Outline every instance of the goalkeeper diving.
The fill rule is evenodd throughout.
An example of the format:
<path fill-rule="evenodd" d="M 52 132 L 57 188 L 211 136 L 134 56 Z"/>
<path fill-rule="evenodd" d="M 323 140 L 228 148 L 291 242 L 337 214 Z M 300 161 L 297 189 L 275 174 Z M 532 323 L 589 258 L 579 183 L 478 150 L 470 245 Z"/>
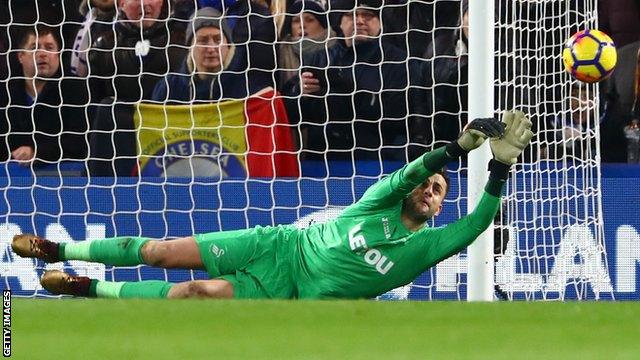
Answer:
<path fill-rule="evenodd" d="M 155 280 L 132 282 L 112 282 L 71 275 L 58 270 L 46 271 L 41 278 L 41 285 L 51 293 L 88 297 L 117 298 L 267 298 L 292 299 L 371 298 L 408 283 L 431 267 L 466 248 L 492 223 L 500 204 L 500 197 L 511 168 L 532 138 L 531 123 L 523 112 L 504 112 L 503 122 L 492 118 L 474 120 L 467 125 L 457 140 L 444 147 L 428 152 L 372 185 L 356 203 L 348 207 L 334 220 L 300 229 L 290 225 L 271 226 L 232 231 L 223 231 L 170 240 L 159 241 L 141 237 L 122 237 L 67 243 L 58 243 L 29 234 L 15 235 L 12 244 L 13 251 L 20 256 L 42 259 L 47 262 L 82 260 L 116 266 L 132 266 L 143 264 L 165 268 L 204 269 L 210 280 L 196 280 L 177 283 Z M 482 196 L 473 212 L 446 226 L 428 227 L 425 222 L 439 214 L 449 185 L 442 166 L 481 146 L 489 138 L 493 157 L 488 166 L 490 174 Z"/>

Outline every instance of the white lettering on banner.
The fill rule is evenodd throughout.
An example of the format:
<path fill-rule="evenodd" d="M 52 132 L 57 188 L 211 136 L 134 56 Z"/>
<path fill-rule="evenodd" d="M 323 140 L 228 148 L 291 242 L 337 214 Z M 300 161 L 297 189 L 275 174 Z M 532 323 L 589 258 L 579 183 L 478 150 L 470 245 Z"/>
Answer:
<path fill-rule="evenodd" d="M 534 292 L 539 291 L 543 288 L 544 284 L 542 275 L 537 273 L 517 273 L 516 265 L 521 259 L 517 252 L 516 245 L 518 241 L 517 231 L 513 228 L 509 228 L 509 240 L 503 256 L 499 257 L 496 263 L 495 271 L 496 283 L 500 284 L 501 289 L 507 292 Z"/>
<path fill-rule="evenodd" d="M 344 209 L 344 207 L 334 206 L 327 206 L 325 209 L 313 212 L 306 215 L 302 217 L 297 219 L 294 224 L 297 228 L 302 229 L 308 228 L 311 224 L 322 224 L 334 219 L 337 218 Z"/>
<path fill-rule="evenodd" d="M 217 144 L 207 143 L 203 143 L 195 149 L 192 143 L 179 142 L 181 143 L 174 143 L 167 145 L 167 151 L 161 156 L 159 156 L 154 159 L 154 163 L 156 167 L 161 168 L 181 160 L 188 160 L 187 157 L 192 155 L 196 157 L 199 155 L 203 155 L 206 157 L 211 158 L 214 162 L 216 157 L 223 168 L 228 167 L 231 155 L 221 154 L 221 149 Z"/>
<path fill-rule="evenodd" d="M 613 289 L 609 274 L 604 261 L 604 248 L 598 244 L 590 228 L 584 225 L 573 225 L 564 234 L 561 241 L 559 250 L 552 268 L 551 273 L 547 281 L 547 291 L 565 292 L 568 280 L 573 279 L 577 279 L 590 283 L 594 292 L 597 297 L 600 292 L 612 292 Z M 575 257 L 580 257 L 580 263 L 575 263 Z"/>
<path fill-rule="evenodd" d="M 504 255 L 499 258 L 496 264 L 496 283 L 501 284 L 502 291 L 511 292 L 532 292 L 541 291 L 564 292 L 570 280 L 577 279 L 590 283 L 595 294 L 602 292 L 612 292 L 613 288 L 604 260 L 604 250 L 597 242 L 590 229 L 583 225 L 574 225 L 565 232 L 559 244 L 559 251 L 554 257 L 553 265 L 546 283 L 543 276 L 537 273 L 517 273 L 516 264 L 524 260 L 517 252 L 516 246 L 518 242 L 517 233 L 514 229 L 510 229 L 510 239 Z M 436 291 L 458 292 L 459 281 L 457 275 L 467 272 L 467 259 L 457 254 L 436 265 Z M 576 258 L 580 259 L 580 263 L 575 263 Z M 629 272 L 628 264 L 625 268 Z"/>
<path fill-rule="evenodd" d="M 467 270 L 467 259 L 459 254 L 456 254 L 437 264 L 435 272 L 436 274 L 435 279 L 436 291 L 447 292 L 457 292 L 460 283 L 457 277 L 458 274 L 466 274 Z"/>
<path fill-rule="evenodd" d="M 499 258 L 496 264 L 496 283 L 500 284 L 505 292 L 564 291 L 569 280 L 578 279 L 591 283 L 594 292 L 610 292 L 613 288 L 605 261 L 604 249 L 598 242 L 589 228 L 583 225 L 574 225 L 563 234 L 557 254 L 550 254 L 545 262 L 552 265 L 549 278 L 545 279 L 541 273 L 517 273 L 517 263 L 529 260 L 516 250 L 517 238 L 517 231 L 510 229 L 510 240 L 504 255 Z M 616 282 L 615 291 L 636 293 L 637 271 L 640 262 L 640 234 L 631 225 L 621 225 L 616 234 L 616 249 L 615 260 Z M 457 254 L 435 265 L 435 281 L 436 291 L 447 292 L 458 292 L 460 283 L 458 275 L 467 273 L 467 260 L 465 254 Z M 318 222 L 322 223 L 337 217 L 342 208 L 336 207 L 311 213 L 295 222 L 298 227 L 303 228 L 312 223 Z M 357 231 L 351 230 L 350 240 L 355 236 Z M 575 263 L 576 258 L 580 259 L 580 263 Z M 615 254 L 609 254 L 610 258 Z"/>
<path fill-rule="evenodd" d="M 20 286 L 20 290 L 31 290 L 33 291 L 42 289 L 39 283 L 39 279 L 35 267 L 35 259 L 23 258 L 14 254 L 10 247 L 11 242 L 14 236 L 23 232 L 19 225 L 10 223 L 0 224 L 0 250 L 3 254 L 0 264 L 0 276 L 5 277 L 16 277 Z M 105 280 L 105 265 L 80 261 L 67 261 L 68 265 L 72 268 L 75 273 L 80 276 L 87 276 L 99 280 Z M 65 228 L 59 224 L 49 224 L 45 230 L 45 237 L 61 242 L 71 242 L 73 241 Z M 106 226 L 103 224 L 87 224 L 86 231 L 86 239 L 104 238 L 106 233 Z M 65 263 L 59 262 L 60 263 L 47 264 L 45 270 L 63 269 Z"/>
<path fill-rule="evenodd" d="M 599 245 L 589 227 L 584 225 L 572 225 L 563 235 L 559 244 L 559 249 L 555 257 L 545 285 L 542 275 L 533 273 L 525 274 L 516 274 L 516 262 L 520 260 L 515 247 L 518 242 L 516 230 L 510 229 L 510 241 L 504 256 L 499 259 L 496 265 L 496 282 L 500 284 L 503 290 L 508 292 L 531 291 L 547 291 L 564 293 L 568 282 L 575 279 L 589 283 L 597 297 L 600 292 L 612 292 L 613 288 L 608 271 L 605 265 L 604 248 Z M 581 260 L 577 264 L 575 259 Z"/>
<path fill-rule="evenodd" d="M 0 264 L 0 276 L 5 277 L 16 277 L 20 288 L 24 290 L 35 290 L 40 287 L 38 277 L 35 268 L 35 260 L 28 258 L 23 258 L 14 254 L 10 247 L 11 242 L 14 236 L 23 232 L 18 225 L 10 223 L 5 223 L 0 225 L 0 251 L 2 251 L 2 256 Z"/>
<path fill-rule="evenodd" d="M 616 290 L 620 292 L 636 292 L 637 267 L 640 262 L 640 235 L 632 226 L 626 225 L 622 225 L 617 229 L 616 236 Z"/>

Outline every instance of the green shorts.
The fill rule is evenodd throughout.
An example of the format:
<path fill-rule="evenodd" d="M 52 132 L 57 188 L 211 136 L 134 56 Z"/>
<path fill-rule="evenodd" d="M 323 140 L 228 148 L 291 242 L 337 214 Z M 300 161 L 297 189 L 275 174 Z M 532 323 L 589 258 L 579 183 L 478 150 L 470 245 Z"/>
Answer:
<path fill-rule="evenodd" d="M 290 235 L 295 229 L 291 227 L 258 227 L 244 230 L 226 231 L 194 235 L 202 261 L 210 278 L 226 279 L 234 285 L 234 298 L 290 298 L 294 297 L 294 287 L 291 274 L 291 258 Z"/>

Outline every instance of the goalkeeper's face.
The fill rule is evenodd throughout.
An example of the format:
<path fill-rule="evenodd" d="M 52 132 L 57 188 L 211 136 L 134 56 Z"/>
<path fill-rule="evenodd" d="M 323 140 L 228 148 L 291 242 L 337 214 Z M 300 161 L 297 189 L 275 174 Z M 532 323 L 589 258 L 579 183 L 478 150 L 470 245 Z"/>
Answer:
<path fill-rule="evenodd" d="M 414 219 L 424 222 L 433 217 L 439 215 L 442 208 L 442 203 L 446 195 L 447 189 L 447 183 L 443 176 L 439 174 L 434 174 L 424 182 L 413 190 L 404 202 L 403 211 L 408 215 Z"/>

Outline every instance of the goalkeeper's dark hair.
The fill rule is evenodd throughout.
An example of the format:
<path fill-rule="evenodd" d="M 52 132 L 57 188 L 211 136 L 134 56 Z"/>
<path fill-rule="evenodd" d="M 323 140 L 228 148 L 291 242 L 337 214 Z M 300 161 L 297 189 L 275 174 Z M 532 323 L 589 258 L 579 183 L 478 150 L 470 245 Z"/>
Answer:
<path fill-rule="evenodd" d="M 446 188 L 444 192 L 443 199 L 446 198 L 450 188 L 450 183 L 451 181 L 449 175 L 448 175 L 446 167 L 444 167 L 434 173 L 441 175 L 444 179 L 446 184 Z"/>

